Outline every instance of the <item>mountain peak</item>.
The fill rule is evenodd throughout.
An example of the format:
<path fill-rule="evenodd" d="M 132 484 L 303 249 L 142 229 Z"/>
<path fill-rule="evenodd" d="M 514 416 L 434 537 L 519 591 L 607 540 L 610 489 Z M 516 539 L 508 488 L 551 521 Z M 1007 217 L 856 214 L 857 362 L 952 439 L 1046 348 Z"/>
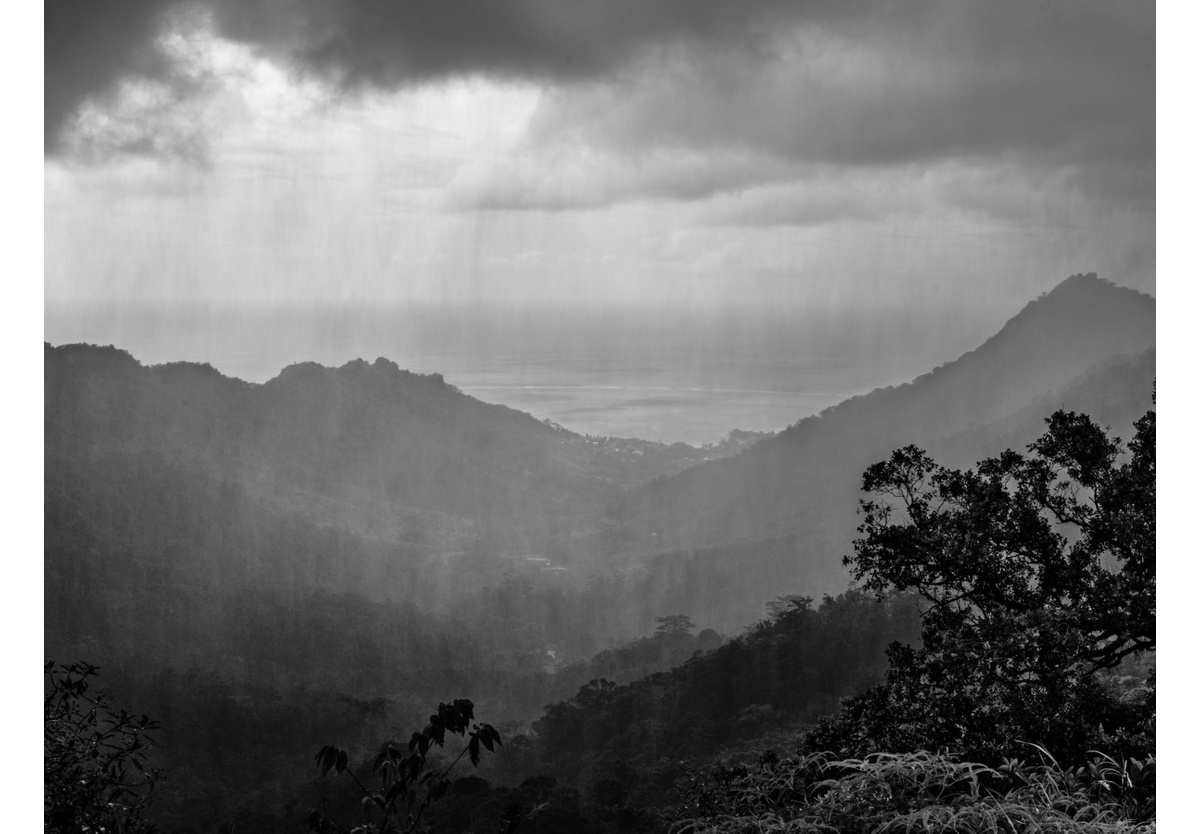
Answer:
<path fill-rule="evenodd" d="M 1025 309 L 1048 303 L 1077 302 L 1089 297 L 1105 297 L 1122 300 L 1129 303 L 1140 303 L 1134 299 L 1140 299 L 1142 303 L 1147 302 L 1153 303 L 1153 297 L 1145 293 L 1126 287 L 1121 286 L 1092 272 L 1075 274 L 1064 280 L 1026 305 Z"/>
<path fill-rule="evenodd" d="M 860 427 L 862 419 L 880 423 L 878 430 L 886 433 L 898 429 L 920 437 L 936 436 L 951 426 L 970 426 L 989 422 L 1025 405 L 1037 394 L 1056 388 L 1105 359 L 1119 355 L 1140 353 L 1155 344 L 1155 298 L 1113 283 L 1090 273 L 1073 275 L 1029 303 L 981 346 L 903 385 L 847 400 L 789 428 L 783 435 L 797 441 L 819 426 Z"/>
<path fill-rule="evenodd" d="M 1093 364 L 1099 356 L 1138 352 L 1153 344 L 1155 336 L 1155 299 L 1151 296 L 1098 277 L 1095 273 L 1072 275 L 1028 304 L 976 350 L 966 355 L 987 354 L 1000 349 L 1013 352 L 1012 360 L 1032 359 L 1038 350 L 1076 355 L 1088 365 Z"/>
<path fill-rule="evenodd" d="M 1074 274 L 1062 281 L 1047 293 L 1043 293 L 1043 296 L 1052 293 L 1064 292 L 1072 289 L 1101 287 L 1120 288 L 1115 283 L 1109 280 L 1099 278 L 1095 272 Z"/>

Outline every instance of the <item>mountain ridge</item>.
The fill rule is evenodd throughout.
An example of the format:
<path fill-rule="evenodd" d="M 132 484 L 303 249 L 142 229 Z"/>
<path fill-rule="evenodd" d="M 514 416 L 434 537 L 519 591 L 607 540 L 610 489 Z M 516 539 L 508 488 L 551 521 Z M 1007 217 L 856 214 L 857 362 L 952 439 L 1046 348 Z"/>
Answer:
<path fill-rule="evenodd" d="M 44 440 L 47 464 L 70 468 L 73 459 L 157 451 L 169 461 L 197 466 L 215 478 L 237 480 L 253 494 L 326 523 L 363 527 L 363 514 L 379 519 L 369 524 L 399 535 L 417 512 L 445 534 L 449 549 L 461 549 L 465 529 L 483 524 L 495 535 L 497 524 L 510 529 L 495 545 L 502 551 L 539 552 L 562 535 L 560 518 L 585 519 L 619 489 L 744 445 L 745 440 L 705 449 L 620 438 L 588 438 L 507 406 L 484 402 L 445 382 L 443 375 L 413 373 L 382 357 L 370 362 L 358 359 L 333 368 L 310 362 L 292 363 L 266 382 L 256 383 L 225 375 L 206 363 L 176 362 L 146 366 L 122 348 L 76 344 L 56 346 L 44 342 Z"/>
<path fill-rule="evenodd" d="M 847 581 L 836 552 L 853 537 L 859 477 L 867 466 L 887 456 L 892 449 L 912 443 L 936 449 L 940 439 L 979 430 L 1018 411 L 1116 356 L 1141 353 L 1154 345 L 1155 299 L 1089 275 L 1075 275 L 1028 304 L 978 348 L 907 383 L 851 398 L 752 446 L 737 456 L 696 466 L 625 492 L 610 519 L 623 530 L 622 546 L 628 550 L 687 550 L 799 536 L 809 543 L 799 561 L 813 560 L 815 551 L 826 553 L 808 574 L 806 593 L 835 592 Z M 974 448 L 967 456 L 982 457 L 982 449 Z M 1143 410 L 1151 406 L 1148 390 Z"/>
<path fill-rule="evenodd" d="M 295 363 L 264 383 L 249 383 L 195 362 L 145 366 L 120 348 L 45 344 L 45 441 L 47 474 L 65 483 L 74 477 L 95 478 L 104 460 L 182 468 L 204 475 L 216 491 L 228 480 L 265 508 L 312 528 L 351 531 L 373 546 L 392 546 L 425 559 L 456 559 L 464 553 L 477 568 L 487 560 L 571 571 L 576 579 L 608 571 L 631 571 L 646 578 L 643 600 L 631 604 L 632 622 L 651 622 L 658 606 L 683 604 L 673 585 L 724 583 L 724 594 L 706 590 L 704 598 L 720 606 L 720 628 L 737 628 L 751 620 L 778 588 L 814 595 L 843 590 L 848 577 L 839 561 L 852 540 L 861 471 L 899 446 L 914 442 L 963 466 L 1002 450 L 991 447 L 1002 439 L 1032 441 L 1057 392 L 1085 372 L 1133 347 L 1154 345 L 1154 299 L 1080 274 L 1028 304 L 980 347 L 901 386 L 884 388 L 845 401 L 733 456 L 700 464 L 707 451 L 627 439 L 586 438 L 513 409 L 470 398 L 436 374 L 412 374 L 388 359 L 355 360 L 333 368 L 309 362 Z M 1100 378 L 1077 402 L 1099 402 L 1106 385 L 1149 408 L 1153 355 Z M 1137 409 L 1121 406 L 1118 423 Z"/>

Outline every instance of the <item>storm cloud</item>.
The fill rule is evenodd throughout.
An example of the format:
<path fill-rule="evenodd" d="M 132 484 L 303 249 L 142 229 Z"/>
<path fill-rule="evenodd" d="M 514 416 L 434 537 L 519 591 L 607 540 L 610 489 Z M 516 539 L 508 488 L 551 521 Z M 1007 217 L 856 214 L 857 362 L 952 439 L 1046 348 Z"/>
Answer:
<path fill-rule="evenodd" d="M 1153 205 L 1155 165 L 1155 49 L 1152 6 L 1103 4 L 952 4 L 896 4 L 893 15 L 876 10 L 855 20 L 809 26 L 799 24 L 774 36 L 770 56 L 756 61 L 679 51 L 619 83 L 596 83 L 584 90 L 559 88 L 548 93 L 534 129 L 552 144 L 566 131 L 575 141 L 637 155 L 666 150 L 741 152 L 797 166 L 863 167 L 933 165 L 946 161 L 968 165 L 1021 165 L 1054 180 L 1067 168 L 1065 185 L 1101 199 Z"/>
<path fill-rule="evenodd" d="M 291 68 L 344 90 L 390 90 L 426 81 L 473 75 L 538 82 L 569 90 L 547 105 L 541 125 L 552 132 L 568 124 L 585 138 L 639 151 L 648 145 L 729 145 L 799 160 L 854 164 L 1015 153 L 1056 160 L 1069 153 L 1084 161 L 1152 166 L 1154 135 L 1154 6 L 1147 2 L 968 3 L 925 0 L 907 3 L 686 0 L 579 2 L 556 0 L 411 0 L 407 2 L 288 0 L 205 0 L 187 5 L 159 0 L 52 0 L 46 4 L 46 132 L 49 151 L 79 104 L 129 76 L 163 78 L 171 69 L 154 44 L 174 10 L 207 8 L 218 36 L 245 44 Z"/>
<path fill-rule="evenodd" d="M 138 0 L 50 1 L 46 7 L 47 282 L 58 296 L 161 293 L 165 297 L 341 297 L 531 299 L 702 299 L 704 303 L 813 297 L 837 274 L 848 298 L 878 292 L 878 274 L 896 275 L 893 299 L 954 295 L 1028 298 L 1062 275 L 1090 271 L 1153 290 L 1155 253 L 1155 6 L 1145 0 L 969 1 L 573 0 Z"/>
<path fill-rule="evenodd" d="M 211 12 L 220 37 L 251 44 L 301 70 L 329 79 L 343 88 L 391 88 L 425 80 L 473 74 L 540 80 L 577 80 L 604 77 L 652 45 L 683 40 L 730 48 L 754 48 L 780 19 L 796 15 L 790 3 L 758 1 L 732 4 L 711 0 L 644 3 L 633 0 L 600 3 L 562 2 L 555 0 L 414 0 L 410 2 L 287 0 L 205 0 L 183 3 L 170 0 L 48 0 L 45 9 L 46 70 L 45 103 L 47 147 L 52 150 L 64 124 L 87 97 L 107 93 L 118 80 L 131 75 L 156 76 L 169 70 L 156 55 L 155 44 L 171 12 L 204 8 Z M 848 14 L 837 4 L 813 6 L 817 17 Z"/>
<path fill-rule="evenodd" d="M 88 97 L 105 93 L 120 80 L 133 74 L 160 74 L 168 70 L 154 44 L 163 22 L 163 14 L 169 4 L 163 0 L 47 0 L 44 12 L 45 62 L 44 75 L 45 142 L 47 151 L 57 150 L 62 127 Z"/>

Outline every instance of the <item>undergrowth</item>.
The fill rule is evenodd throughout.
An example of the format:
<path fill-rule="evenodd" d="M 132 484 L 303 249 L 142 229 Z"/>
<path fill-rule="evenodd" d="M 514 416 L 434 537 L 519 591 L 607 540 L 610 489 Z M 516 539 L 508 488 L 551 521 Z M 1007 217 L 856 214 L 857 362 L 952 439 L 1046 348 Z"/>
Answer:
<path fill-rule="evenodd" d="M 876 753 L 862 759 L 837 759 L 825 752 L 782 758 L 765 754 L 756 766 L 721 766 L 691 776 L 685 785 L 671 834 L 720 834 L 836 832 L 840 834 L 912 834 L 928 832 L 967 834 L 974 832 L 1092 834 L 1155 831 L 1155 759 L 1115 759 L 1096 751 L 1086 764 L 1073 768 L 1060 765 L 1046 749 L 1030 744 L 1035 760 L 1007 759 L 997 769 L 939 753 Z"/>

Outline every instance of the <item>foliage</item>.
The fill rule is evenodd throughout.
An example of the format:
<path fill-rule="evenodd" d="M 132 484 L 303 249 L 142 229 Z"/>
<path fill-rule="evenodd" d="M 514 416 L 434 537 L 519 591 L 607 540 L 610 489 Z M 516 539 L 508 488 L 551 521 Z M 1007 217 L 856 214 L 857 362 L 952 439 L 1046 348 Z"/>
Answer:
<path fill-rule="evenodd" d="M 869 589 L 914 588 L 933 604 L 926 621 L 936 630 L 986 629 L 989 620 L 1050 608 L 1058 612 L 1061 625 L 1088 638 L 1078 660 L 1099 669 L 1114 666 L 1123 656 L 1155 646 L 1155 415 L 1152 410 L 1137 422 L 1131 461 L 1116 465 L 1122 447 L 1084 415 L 1059 411 L 1047 420 L 1049 431 L 1031 445 L 1029 458 L 1010 450 L 964 473 L 939 467 L 912 445 L 866 471 L 862 489 L 900 501 L 907 519 L 893 524 L 893 501 L 862 501 L 864 538 L 855 541 L 856 556 L 845 560 Z M 1017 665 L 1007 675 L 1044 676 L 1042 667 Z"/>
<path fill-rule="evenodd" d="M 128 834 L 153 830 L 143 817 L 152 792 L 162 774 L 145 760 L 147 749 L 154 743 L 147 734 L 159 725 L 144 715 L 135 715 L 113 708 L 106 693 L 94 691 L 92 684 L 100 670 L 88 663 L 56 664 L 52 660 L 45 663 L 44 729 L 45 751 L 45 829 L 49 832 L 118 832 Z"/>
<path fill-rule="evenodd" d="M 686 634 L 693 631 L 697 628 L 688 616 L 680 614 L 675 614 L 662 617 L 656 617 L 655 621 L 658 625 L 656 631 L 661 634 L 672 636 Z"/>
<path fill-rule="evenodd" d="M 951 756 L 920 751 L 909 753 L 878 753 L 859 759 L 837 759 L 832 753 L 811 753 L 783 759 L 767 754 L 755 767 L 720 765 L 694 775 L 683 787 L 683 799 L 676 808 L 672 834 L 732 834 L 736 832 L 837 832 L 882 834 L 886 832 L 1003 832 L 1050 831 L 1073 832 L 1111 832 L 1153 829 L 1155 810 L 1155 758 L 1118 760 L 1096 752 L 1087 764 L 1074 769 L 1065 768 L 1041 747 L 1037 764 L 1011 759 L 997 769 Z"/>
<path fill-rule="evenodd" d="M 898 750 L 948 746 L 990 759 L 1011 754 L 1018 740 L 1037 740 L 1076 760 L 1098 744 L 1117 743 L 1129 752 L 1153 750 L 1153 682 L 1134 697 L 1120 697 L 1109 684 L 1107 671 L 1132 655 L 1155 648 L 1155 416 L 1152 410 L 1139 420 L 1125 460 L 1121 445 L 1085 416 L 1059 411 L 1047 420 L 1049 430 L 1022 455 L 1010 450 L 965 472 L 940 467 L 912 445 L 866 470 L 862 487 L 880 498 L 861 502 L 864 516 L 853 557 L 846 557 L 857 578 L 873 591 L 914 590 L 927 601 L 920 648 L 892 646 L 887 683 L 856 698 L 811 737 L 812 746 L 852 750 Z"/>
<path fill-rule="evenodd" d="M 444 797 L 452 785 L 447 776 L 465 754 L 476 767 L 480 761 L 481 747 L 493 752 L 501 742 L 500 734 L 488 723 L 474 723 L 474 706 L 470 700 L 456 699 L 452 704 L 441 703 L 423 730 L 412 734 L 406 749 L 394 741 L 384 742 L 371 768 L 381 779 L 380 791 L 371 791 L 362 783 L 349 765 L 348 753 L 333 746 L 324 746 L 316 756 L 323 777 L 333 769 L 337 774 L 346 772 L 362 791 L 363 823 L 350 830 L 352 834 L 358 834 L 418 831 L 422 815 L 435 802 Z M 467 737 L 468 743 L 446 768 L 427 767 L 433 746 L 444 747 L 447 732 Z M 323 834 L 333 834 L 341 829 L 320 810 L 314 810 L 309 816 L 309 830 Z"/>

